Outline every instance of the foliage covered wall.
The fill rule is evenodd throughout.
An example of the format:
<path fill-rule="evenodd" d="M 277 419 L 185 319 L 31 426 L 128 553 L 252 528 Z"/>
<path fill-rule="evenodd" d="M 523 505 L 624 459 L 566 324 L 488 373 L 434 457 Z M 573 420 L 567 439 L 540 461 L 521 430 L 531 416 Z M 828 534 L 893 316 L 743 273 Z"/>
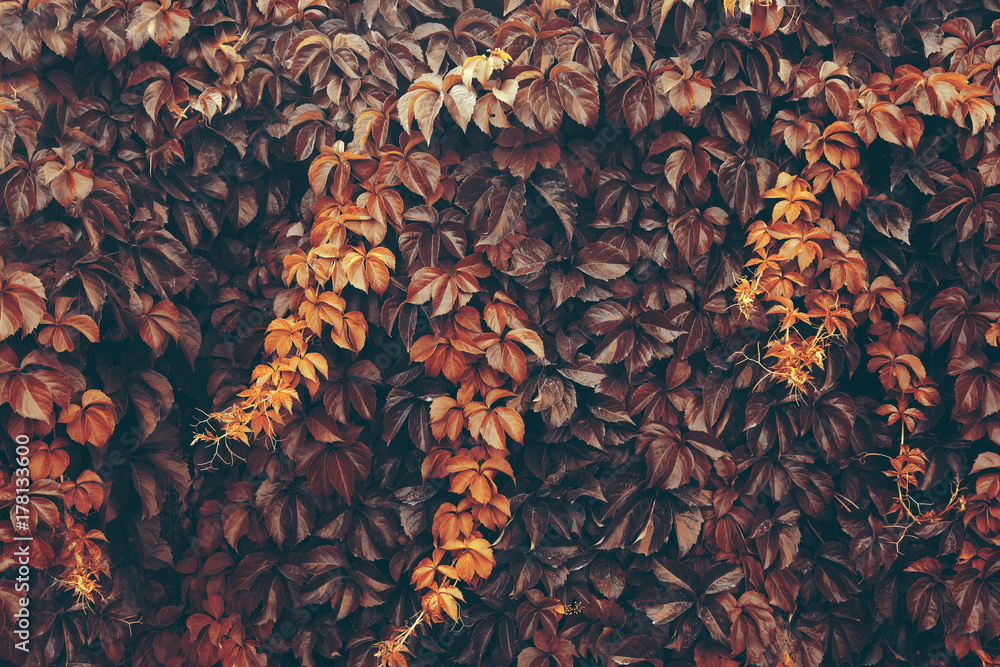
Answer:
<path fill-rule="evenodd" d="M 6 432 L 1 471 L 0 659 L 32 665 L 365 665 L 657 665 L 992 665 L 1000 662 L 1000 123 L 1000 6 L 997 1 L 519 0 L 210 1 L 10 0 L 0 3 L 0 419 Z M 18 647 L 21 550 L 29 542 L 30 642 Z"/>

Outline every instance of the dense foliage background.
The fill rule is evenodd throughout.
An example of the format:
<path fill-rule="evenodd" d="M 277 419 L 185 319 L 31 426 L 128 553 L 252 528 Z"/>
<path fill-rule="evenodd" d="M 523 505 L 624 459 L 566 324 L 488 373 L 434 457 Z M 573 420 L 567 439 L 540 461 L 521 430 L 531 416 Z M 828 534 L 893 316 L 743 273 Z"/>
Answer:
<path fill-rule="evenodd" d="M 0 659 L 33 665 L 554 665 L 992 665 L 1000 661 L 1000 253 L 1000 123 L 1000 5 L 995 1 L 525 0 L 283 1 L 12 0 L 0 3 L 0 417 L 6 432 L 1 478 Z M 31 534 L 30 654 L 15 649 L 17 534 Z M 30 438 L 30 482 L 18 483 L 15 437 Z"/>

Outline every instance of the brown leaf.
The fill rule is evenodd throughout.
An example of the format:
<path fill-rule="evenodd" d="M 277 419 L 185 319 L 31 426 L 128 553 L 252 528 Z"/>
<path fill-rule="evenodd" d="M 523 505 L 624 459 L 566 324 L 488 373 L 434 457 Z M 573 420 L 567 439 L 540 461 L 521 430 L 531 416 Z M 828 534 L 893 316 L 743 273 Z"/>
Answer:
<path fill-rule="evenodd" d="M 574 261 L 574 266 L 580 271 L 596 279 L 606 281 L 624 276 L 630 270 L 631 265 L 624 253 L 617 248 L 607 243 L 598 241 L 589 244 L 579 251 Z"/>

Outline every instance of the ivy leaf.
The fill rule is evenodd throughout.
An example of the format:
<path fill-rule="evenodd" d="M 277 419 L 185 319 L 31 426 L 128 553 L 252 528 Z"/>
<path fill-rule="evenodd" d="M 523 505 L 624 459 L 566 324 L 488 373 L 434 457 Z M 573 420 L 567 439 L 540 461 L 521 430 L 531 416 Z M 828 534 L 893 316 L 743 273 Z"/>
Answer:
<path fill-rule="evenodd" d="M 526 185 L 523 179 L 517 178 L 512 186 L 508 188 L 502 187 L 498 184 L 493 186 L 489 199 L 490 216 L 488 222 L 488 232 L 477 242 L 477 247 L 481 246 L 496 245 L 508 237 L 515 229 L 522 220 L 521 216 L 525 206 Z"/>

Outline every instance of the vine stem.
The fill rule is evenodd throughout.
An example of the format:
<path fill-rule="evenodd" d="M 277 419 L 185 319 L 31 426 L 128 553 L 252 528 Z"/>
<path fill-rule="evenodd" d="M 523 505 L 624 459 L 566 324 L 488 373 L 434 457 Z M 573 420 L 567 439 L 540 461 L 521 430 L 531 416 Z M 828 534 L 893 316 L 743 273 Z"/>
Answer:
<path fill-rule="evenodd" d="M 374 656 L 379 659 L 379 663 L 380 667 L 385 667 L 396 664 L 394 657 L 406 649 L 405 645 L 407 641 L 424 619 L 425 611 L 421 610 L 410 624 L 402 632 L 391 639 L 377 643 L 378 649 Z"/>

